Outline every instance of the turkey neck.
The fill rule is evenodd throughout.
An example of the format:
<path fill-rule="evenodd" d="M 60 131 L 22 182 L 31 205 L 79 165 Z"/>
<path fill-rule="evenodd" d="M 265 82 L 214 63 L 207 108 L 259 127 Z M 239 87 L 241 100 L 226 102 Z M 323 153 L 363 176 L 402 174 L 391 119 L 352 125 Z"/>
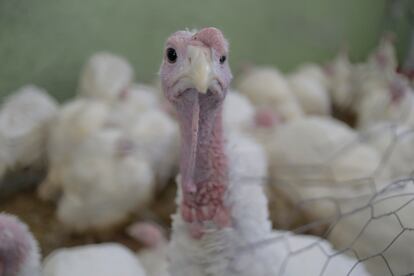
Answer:
<path fill-rule="evenodd" d="M 222 98 L 216 97 L 208 94 L 201 94 L 194 90 L 187 91 L 182 95 L 183 99 L 176 104 L 177 111 L 181 129 L 181 149 L 180 170 L 182 178 L 182 182 L 183 202 L 192 207 L 197 209 L 203 206 L 223 206 L 224 194 L 227 189 L 228 183 L 227 175 L 228 169 L 227 158 L 224 151 L 224 144 L 222 118 Z"/>

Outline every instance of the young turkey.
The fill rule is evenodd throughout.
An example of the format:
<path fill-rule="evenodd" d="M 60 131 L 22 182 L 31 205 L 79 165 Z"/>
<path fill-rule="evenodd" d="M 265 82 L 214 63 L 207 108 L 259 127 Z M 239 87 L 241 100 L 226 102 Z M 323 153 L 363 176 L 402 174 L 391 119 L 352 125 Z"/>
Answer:
<path fill-rule="evenodd" d="M 69 229 L 81 232 L 91 229 L 96 230 L 110 228 L 126 219 L 132 212 L 142 210 L 153 198 L 157 190 L 165 186 L 176 171 L 178 154 L 178 126 L 162 108 L 159 100 L 153 88 L 142 85 L 131 85 L 133 72 L 131 66 L 122 58 L 107 53 L 94 55 L 86 64 L 80 82 L 80 96 L 63 107 L 51 130 L 49 149 L 49 157 L 51 165 L 47 179 L 38 190 L 41 198 L 50 199 L 56 198 L 61 194 L 58 204 L 58 217 Z"/>
<path fill-rule="evenodd" d="M 288 75 L 288 79 L 291 90 L 298 100 L 304 112 L 309 115 L 329 116 L 331 113 L 331 101 L 328 90 L 328 81 L 322 69 L 316 65 L 308 64 L 302 66 Z"/>
<path fill-rule="evenodd" d="M 160 71 L 163 89 L 166 96 L 175 107 L 181 128 L 181 149 L 179 191 L 177 199 L 178 211 L 173 218 L 173 232 L 169 252 L 171 275 L 190 276 L 215 275 L 250 275 L 369 275 L 357 260 L 333 250 L 329 243 L 316 237 L 296 235 L 290 232 L 272 231 L 268 216 L 267 201 L 263 192 L 263 179 L 266 174 L 266 159 L 262 148 L 253 141 L 238 134 L 234 136 L 230 135 L 224 140 L 222 121 L 223 103 L 232 77 L 227 59 L 228 45 L 221 32 L 214 28 L 205 28 L 198 32 L 178 31 L 168 38 L 165 48 L 165 54 Z"/>
<path fill-rule="evenodd" d="M 0 178 L 2 178 L 6 172 L 16 171 L 22 174 L 22 170 L 32 169 L 35 171 L 41 171 L 46 166 L 46 153 L 47 135 L 51 122 L 57 114 L 58 110 L 58 103 L 48 95 L 46 91 L 33 85 L 29 85 L 23 87 L 5 99 L 0 108 Z M 19 189 L 16 185 L 21 186 L 26 183 L 15 183 L 14 179 L 8 179 L 0 183 L 0 196 Z M 25 182 L 33 182 L 33 179 L 39 179 L 33 176 Z"/>
<path fill-rule="evenodd" d="M 81 96 L 104 100 L 110 102 L 116 101 L 127 95 L 129 86 L 133 83 L 134 73 L 132 66 L 123 57 L 106 52 L 98 52 L 91 57 L 86 63 L 81 73 L 78 92 Z"/>
<path fill-rule="evenodd" d="M 300 117 L 303 115 L 303 111 L 299 103 L 289 87 L 289 83 L 285 78 L 283 74 L 276 69 L 269 67 L 256 67 L 258 68 L 253 68 L 244 73 L 240 78 L 237 84 L 237 88 L 241 93 L 249 98 L 259 111 L 261 110 L 274 113 L 274 116 L 278 118 L 282 121 L 289 121 Z"/>
<path fill-rule="evenodd" d="M 40 276 L 40 255 L 38 245 L 32 234 L 30 232 L 27 226 L 16 217 L 5 213 L 0 213 L 0 275 L 5 276 Z"/>

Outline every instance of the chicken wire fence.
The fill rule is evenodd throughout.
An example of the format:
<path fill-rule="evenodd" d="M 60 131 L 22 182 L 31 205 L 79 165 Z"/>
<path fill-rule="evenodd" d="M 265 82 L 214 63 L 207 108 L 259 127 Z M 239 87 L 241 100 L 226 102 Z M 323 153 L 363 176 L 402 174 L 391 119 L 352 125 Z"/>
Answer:
<path fill-rule="evenodd" d="M 282 253 L 279 275 L 286 275 L 286 266 L 291 265 L 301 265 L 294 260 L 307 254 L 325 256 L 325 261 L 314 267 L 319 272 L 311 271 L 308 275 L 331 275 L 327 268 L 333 265 L 337 256 L 347 254 L 356 260 L 347 275 L 361 275 L 360 269 L 362 265 L 373 275 L 414 275 L 414 255 L 411 248 L 414 244 L 414 177 L 413 155 L 414 145 L 414 129 L 408 127 L 401 130 L 398 124 L 386 123 L 360 132 L 355 140 L 345 143 L 328 157 L 324 163 L 316 164 L 287 164 L 279 169 L 285 173 L 279 177 L 272 177 L 266 180 L 270 187 L 268 192 L 272 201 L 290 202 L 279 210 L 270 210 L 284 215 L 277 214 L 273 219 L 277 229 L 281 228 L 292 231 L 286 232 L 282 231 L 274 237 L 252 244 L 248 244 L 239 250 L 239 254 L 249 254 L 257 248 L 278 245 Z M 333 166 L 335 160 L 361 143 L 373 143 L 382 138 L 381 158 L 376 167 L 367 176 L 339 180 L 335 178 Z M 296 246 L 291 244 L 289 238 L 294 234 L 316 234 L 321 237 L 305 246 Z M 305 214 L 306 219 L 297 222 L 298 214 Z M 327 247 L 325 240 L 330 241 L 336 251 Z M 249 177 L 244 177 L 241 183 L 252 183 Z M 237 261 L 229 263 L 229 271 L 232 271 Z M 282 217 L 283 223 L 277 224 Z"/>

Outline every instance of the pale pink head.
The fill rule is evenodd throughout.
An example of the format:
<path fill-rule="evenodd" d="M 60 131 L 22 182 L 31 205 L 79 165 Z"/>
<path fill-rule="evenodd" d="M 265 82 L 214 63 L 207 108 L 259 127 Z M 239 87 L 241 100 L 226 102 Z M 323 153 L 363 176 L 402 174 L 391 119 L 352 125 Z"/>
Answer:
<path fill-rule="evenodd" d="M 215 94 L 216 97 L 224 98 L 230 83 L 232 76 L 228 62 L 228 44 L 221 31 L 215 28 L 205 28 L 195 33 L 188 31 L 179 31 L 171 35 L 167 40 L 165 45 L 164 56 L 160 71 L 161 81 L 163 89 L 168 99 L 174 102 L 179 100 L 181 94 L 189 90 L 196 90 L 200 93 L 205 94 Z"/>
<path fill-rule="evenodd" d="M 180 168 L 182 178 L 183 204 L 181 210 L 186 221 L 192 221 L 196 218 L 200 222 L 211 218 L 218 212 L 217 202 L 222 200 L 214 200 L 222 197 L 224 181 L 223 176 L 227 173 L 225 156 L 223 152 L 222 129 L 222 104 L 230 84 L 232 76 L 228 62 L 228 44 L 221 31 L 215 28 L 205 28 L 197 32 L 181 31 L 172 34 L 167 40 L 164 51 L 164 56 L 160 71 L 161 82 L 165 95 L 175 108 L 177 112 L 177 118 L 181 127 L 182 142 Z"/>
<path fill-rule="evenodd" d="M 25 224 L 20 221 L 14 216 L 2 213 L 0 215 L 0 276 L 34 276 L 39 274 L 40 259 L 37 244 Z"/>

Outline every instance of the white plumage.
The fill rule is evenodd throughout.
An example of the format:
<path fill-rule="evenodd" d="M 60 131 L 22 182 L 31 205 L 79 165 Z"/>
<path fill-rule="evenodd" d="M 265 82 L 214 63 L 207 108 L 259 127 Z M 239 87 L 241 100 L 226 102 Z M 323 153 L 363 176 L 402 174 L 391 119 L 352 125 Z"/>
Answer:
<path fill-rule="evenodd" d="M 347 201 L 342 201 L 338 200 L 341 212 L 337 222 L 333 224 L 332 228 L 327 237 L 338 249 L 352 249 L 361 259 L 365 259 L 364 263 L 372 275 L 409 275 L 414 269 L 412 258 L 412 245 L 414 241 L 413 233 L 412 214 L 414 210 L 413 199 L 414 188 L 411 180 L 402 178 L 399 180 L 385 185 L 375 193 L 368 193 L 362 194 Z M 341 197 L 341 193 L 336 193 L 337 198 Z M 351 206 L 351 209 L 346 210 L 346 205 Z"/>
<path fill-rule="evenodd" d="M 51 130 L 49 148 L 50 169 L 46 180 L 39 189 L 40 196 L 46 199 L 55 198 L 61 192 L 58 209 L 58 217 L 68 228 L 78 231 L 107 228 L 124 220 L 132 212 L 139 210 L 150 203 L 157 189 L 164 187 L 171 176 L 175 173 L 178 154 L 178 128 L 176 123 L 163 111 L 157 95 L 153 88 L 141 85 L 131 85 L 132 77 L 132 69 L 126 61 L 119 57 L 105 53 L 94 55 L 86 65 L 81 80 L 81 96 L 63 107 Z M 110 86 L 107 82 L 114 82 Z"/>
<path fill-rule="evenodd" d="M 28 85 L 23 87 L 10 96 L 5 99 L 1 107 L 0 114 L 0 173 L 2 173 L 7 169 L 13 169 L 42 164 L 45 158 L 45 150 L 47 138 L 47 133 L 50 123 L 57 113 L 58 107 L 57 102 L 48 95 L 46 91 L 37 87 L 32 85 Z"/>
<path fill-rule="evenodd" d="M 368 145 L 365 145 L 358 141 L 357 134 L 349 127 L 343 123 L 333 119 L 321 117 L 307 117 L 281 126 L 275 134 L 270 150 L 270 154 L 273 168 L 273 177 L 278 178 L 300 177 L 306 179 L 312 180 L 341 182 L 353 179 L 361 179 L 372 175 L 380 162 L 380 158 L 376 151 Z M 301 175 L 301 167 L 303 170 Z"/>
<path fill-rule="evenodd" d="M 358 124 L 358 128 L 363 129 L 378 123 L 390 121 L 391 122 L 410 126 L 414 126 L 414 92 L 405 78 L 394 73 L 389 77 L 392 79 L 388 79 L 383 75 L 374 75 L 364 81 L 363 85 L 360 86 L 360 101 L 357 106 Z"/>
<path fill-rule="evenodd" d="M 126 130 L 127 136 L 137 144 L 137 152 L 142 158 L 148 162 L 153 170 L 156 177 L 157 183 L 160 187 L 164 187 L 167 183 L 171 176 L 175 174 L 177 170 L 179 143 L 178 126 L 174 120 L 170 118 L 167 114 L 159 108 L 155 108 L 137 115 L 129 125 Z"/>
<path fill-rule="evenodd" d="M 268 67 L 264 67 L 260 68 L 253 68 L 241 76 L 237 84 L 237 88 L 242 94 L 246 95 L 257 108 L 269 108 L 285 121 L 287 121 L 301 117 L 303 115 L 303 111 L 295 96 L 290 89 L 288 81 L 285 78 L 278 70 Z"/>
<path fill-rule="evenodd" d="M 64 180 L 65 169 L 73 162 L 73 149 L 84 142 L 83 141 L 104 127 L 107 123 L 110 109 L 106 104 L 100 101 L 96 101 L 84 99 L 78 99 L 64 105 L 61 109 L 51 125 L 47 149 L 49 164 L 49 170 L 46 180 L 39 186 L 39 194 L 42 199 L 52 199 L 56 197 Z"/>
<path fill-rule="evenodd" d="M 77 231 L 84 231 L 90 229 L 104 229 L 122 221 L 132 212 L 143 207 L 151 201 L 155 188 L 153 171 L 147 160 L 134 153 L 136 145 L 117 129 L 107 128 L 92 135 L 74 150 L 72 162 L 65 168 L 62 189 L 62 196 L 59 201 L 58 212 L 58 217 L 68 227 Z"/>
<path fill-rule="evenodd" d="M 333 119 L 314 117 L 310 117 L 282 126 L 276 134 L 270 147 L 271 171 L 273 185 L 281 190 L 297 204 L 308 201 L 310 207 L 305 209 L 316 219 L 328 218 L 336 214 L 336 201 L 330 199 L 331 195 L 335 198 L 353 198 L 365 192 L 370 191 L 369 180 L 374 176 L 381 163 L 381 157 L 374 147 L 360 141 L 356 133 L 346 125 Z M 384 172 L 384 177 L 388 172 Z"/>
<path fill-rule="evenodd" d="M 77 247 L 56 250 L 45 259 L 43 266 L 43 276 L 90 276 L 94 275 L 105 276 L 145 276 L 146 274 L 142 266 L 139 261 L 131 251 L 122 245 L 109 243 L 108 244 L 92 245 Z"/>
<path fill-rule="evenodd" d="M 99 99 L 103 99 L 109 102 L 116 101 L 122 98 L 133 81 L 134 73 L 132 66 L 122 57 L 106 52 L 98 52 L 91 57 L 84 66 L 80 79 L 79 86 L 79 95 Z"/>
<path fill-rule="evenodd" d="M 304 65 L 296 70 L 296 71 L 288 75 L 288 79 L 291 91 L 293 92 L 305 113 L 311 115 L 319 115 L 324 116 L 331 114 L 331 103 L 327 86 L 327 79 L 321 68 L 316 65 Z"/>
<path fill-rule="evenodd" d="M 246 275 L 338 275 L 368 275 L 360 264 L 356 270 L 348 274 L 354 265 L 357 265 L 356 260 L 341 254 L 336 254 L 327 241 L 315 237 L 295 235 L 289 232 L 272 231 L 268 216 L 267 201 L 263 191 L 263 179 L 266 174 L 266 159 L 263 151 L 260 146 L 246 138 L 239 135 L 230 137 L 227 149 L 228 156 L 230 160 L 230 186 L 226 200 L 226 204 L 231 207 L 233 226 L 217 230 L 213 224 L 200 240 L 192 239 L 180 215 L 174 215 L 173 234 L 170 246 L 171 274 L 184 276 L 188 275 L 195 276 L 213 275 L 217 276 Z M 179 195 L 176 202 L 180 202 Z"/>
<path fill-rule="evenodd" d="M 352 83 L 353 73 L 353 67 L 349 59 L 348 55 L 346 51 L 341 51 L 327 67 L 326 70 L 326 74 L 328 77 L 328 84 L 330 95 L 332 102 L 338 109 L 345 110 L 353 110 L 354 92 Z"/>
<path fill-rule="evenodd" d="M 410 225 L 408 216 L 412 211 L 412 184 L 406 177 L 412 173 L 412 138 L 411 131 L 404 127 L 380 125 L 375 129 L 368 131 L 360 136 L 344 125 L 320 118 L 309 118 L 296 121 L 281 127 L 275 137 L 272 155 L 274 168 L 272 170 L 275 184 L 291 198 L 315 218 L 332 222 L 332 226 L 326 237 L 340 250 L 353 250 L 364 263 L 372 275 L 387 275 L 389 271 L 386 261 L 395 275 L 404 275 L 413 270 L 410 259 L 410 248 L 413 238 L 409 230 Z"/>
<path fill-rule="evenodd" d="M 226 97 L 226 100 L 223 104 L 223 119 L 224 129 L 227 131 L 247 131 L 251 129 L 254 124 L 255 112 L 255 108 L 247 97 L 241 94 L 237 91 L 229 91 Z"/>

